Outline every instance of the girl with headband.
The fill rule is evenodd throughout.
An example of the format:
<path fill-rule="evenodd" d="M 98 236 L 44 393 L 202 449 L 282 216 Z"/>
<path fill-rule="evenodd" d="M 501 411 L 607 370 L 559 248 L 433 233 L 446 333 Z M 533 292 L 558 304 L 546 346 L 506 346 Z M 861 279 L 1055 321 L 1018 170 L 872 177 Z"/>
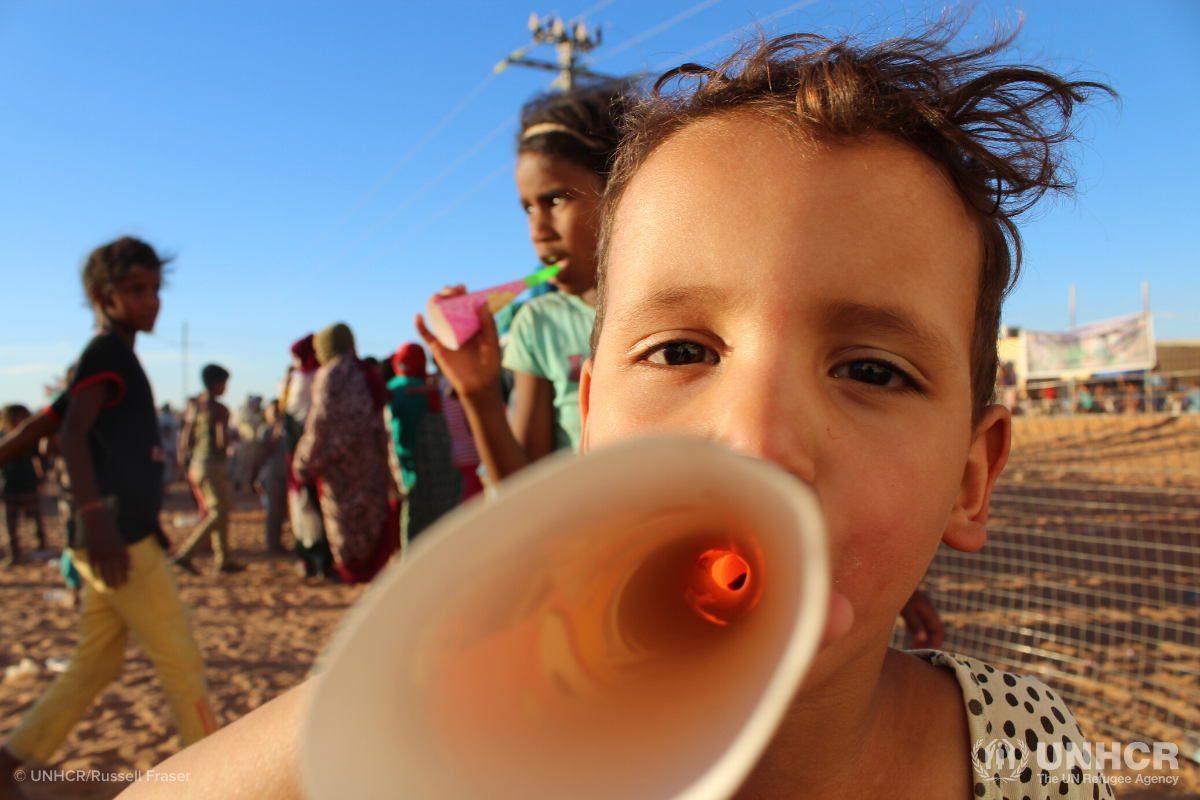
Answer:
<path fill-rule="evenodd" d="M 612 81 L 589 85 L 573 92 L 538 96 L 523 108 L 515 176 L 520 201 L 528 220 L 530 239 L 541 262 L 562 268 L 552 281 L 558 289 L 530 300 L 516 314 L 503 351 L 495 323 L 489 315 L 480 333 L 455 352 L 442 347 L 419 318 L 418 329 L 462 401 L 479 453 L 490 477 L 496 482 L 555 450 L 578 450 L 580 427 L 578 392 L 580 369 L 589 352 L 589 338 L 595 318 L 597 247 L 600 202 L 620 137 L 621 120 L 632 103 L 628 84 Z M 513 371 L 514 391 L 508 415 L 500 377 L 502 367 Z M 460 286 L 442 290 L 445 297 L 466 291 Z"/>

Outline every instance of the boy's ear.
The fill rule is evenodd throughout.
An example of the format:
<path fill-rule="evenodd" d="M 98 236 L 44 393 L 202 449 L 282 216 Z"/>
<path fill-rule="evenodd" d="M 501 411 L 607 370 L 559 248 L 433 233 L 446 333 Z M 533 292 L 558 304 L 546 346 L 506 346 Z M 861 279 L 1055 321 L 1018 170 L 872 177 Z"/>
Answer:
<path fill-rule="evenodd" d="M 106 300 L 105 293 L 102 286 L 94 285 L 88 288 L 87 293 L 88 300 L 95 311 L 103 312 Z"/>
<path fill-rule="evenodd" d="M 1011 416 L 1008 408 L 994 403 L 987 408 L 977 429 L 969 451 L 958 494 L 942 539 L 947 546 L 963 552 L 975 552 L 984 546 L 987 536 L 986 527 L 992 490 L 1008 459 L 1011 441 Z"/>
<path fill-rule="evenodd" d="M 581 428 L 579 452 L 582 453 L 588 451 L 588 424 L 590 404 L 590 391 L 592 360 L 589 356 L 581 365 L 580 383 L 578 396 L 581 416 Z"/>

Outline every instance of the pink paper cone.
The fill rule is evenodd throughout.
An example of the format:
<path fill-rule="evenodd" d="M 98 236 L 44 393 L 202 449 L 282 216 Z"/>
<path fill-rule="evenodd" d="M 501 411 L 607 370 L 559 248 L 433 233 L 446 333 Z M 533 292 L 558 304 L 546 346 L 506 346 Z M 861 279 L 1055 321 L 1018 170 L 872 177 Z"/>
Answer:
<path fill-rule="evenodd" d="M 430 328 L 441 343 L 451 350 L 457 350 L 479 330 L 479 308 L 486 304 L 491 314 L 495 314 L 507 305 L 529 286 L 524 278 L 474 292 L 449 298 L 431 299 L 427 305 L 427 317 Z"/>

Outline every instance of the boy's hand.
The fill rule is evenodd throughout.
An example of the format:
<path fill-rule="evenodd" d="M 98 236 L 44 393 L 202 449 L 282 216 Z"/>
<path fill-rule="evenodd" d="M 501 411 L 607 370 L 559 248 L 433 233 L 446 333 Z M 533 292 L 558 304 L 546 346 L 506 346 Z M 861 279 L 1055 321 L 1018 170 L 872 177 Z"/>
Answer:
<path fill-rule="evenodd" d="M 927 648 L 936 649 L 943 643 L 945 634 L 944 626 L 930 598 L 921 591 L 915 591 L 901 611 L 901 615 L 916 647 L 923 649 Z"/>
<path fill-rule="evenodd" d="M 99 508 L 83 516 L 85 547 L 91 569 L 109 588 L 115 590 L 127 582 L 130 561 L 127 549 L 105 509 Z"/>
<path fill-rule="evenodd" d="M 501 367 L 501 353 L 498 333 L 494 319 L 485 305 L 480 308 L 480 330 L 456 351 L 446 348 L 426 326 L 423 318 L 419 313 L 415 319 L 417 331 L 431 351 L 441 371 L 451 383 L 461 398 L 467 400 L 479 394 L 498 390 Z M 440 298 L 451 297 L 467 293 L 465 287 L 460 285 L 445 288 L 434 297 Z"/>

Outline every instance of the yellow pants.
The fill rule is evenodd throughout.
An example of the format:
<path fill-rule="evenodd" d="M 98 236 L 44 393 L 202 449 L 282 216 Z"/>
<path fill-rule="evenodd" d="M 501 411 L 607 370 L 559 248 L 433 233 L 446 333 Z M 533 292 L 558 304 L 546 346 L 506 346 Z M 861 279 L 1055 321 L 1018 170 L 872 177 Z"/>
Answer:
<path fill-rule="evenodd" d="M 200 491 L 204 499 L 206 516 L 179 551 L 177 557 L 181 559 L 190 558 L 207 537 L 215 532 L 213 541 L 214 567 L 219 570 L 229 554 L 228 533 L 233 492 L 226 462 L 222 460 L 193 460 L 190 466 L 189 475 Z"/>
<path fill-rule="evenodd" d="M 114 591 L 91 571 L 85 549 L 72 550 L 71 558 L 83 581 L 78 647 L 66 670 L 55 679 L 10 736 L 5 746 L 11 754 L 27 761 L 45 763 L 89 709 L 97 695 L 121 672 L 128 632 L 132 631 L 155 667 L 169 701 L 184 745 L 188 745 L 217 730 L 216 720 L 207 699 L 207 686 L 201 654 L 192 633 L 171 569 L 154 535 L 129 546 L 130 566 L 127 582 Z"/>

